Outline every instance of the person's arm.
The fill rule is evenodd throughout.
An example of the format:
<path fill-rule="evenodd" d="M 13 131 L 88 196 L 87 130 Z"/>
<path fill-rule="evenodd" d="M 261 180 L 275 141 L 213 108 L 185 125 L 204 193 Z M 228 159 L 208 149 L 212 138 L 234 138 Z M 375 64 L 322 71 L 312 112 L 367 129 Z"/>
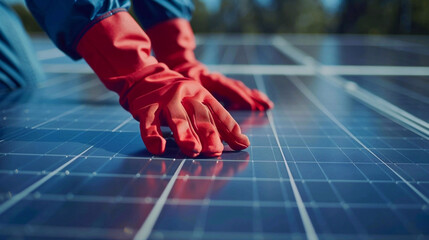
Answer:
<path fill-rule="evenodd" d="M 130 6 L 130 0 L 26 0 L 27 7 L 40 25 L 49 36 L 56 46 L 69 56 L 76 60 L 82 58 L 76 50 L 77 45 L 80 39 L 96 22 L 119 11 L 127 11 Z"/>
<path fill-rule="evenodd" d="M 195 7 L 192 0 L 133 0 L 133 5 L 134 11 L 140 23 L 145 30 L 149 29 L 159 23 L 178 18 L 185 19 L 190 21 Z"/>
<path fill-rule="evenodd" d="M 127 12 L 113 9 L 90 22 L 80 30 L 84 33 L 78 40 L 76 47 L 69 49 L 85 59 L 108 89 L 119 93 L 121 105 L 131 113 L 140 123 L 141 136 L 148 150 L 154 154 L 162 154 L 165 150 L 166 142 L 162 135 L 160 128 L 161 122 L 166 122 L 172 131 L 177 144 L 186 155 L 193 157 L 203 154 L 207 156 L 219 156 L 223 150 L 222 137 L 234 150 L 240 150 L 249 146 L 249 139 L 241 133 L 240 127 L 230 115 L 212 95 L 196 81 L 171 70 L 165 65 L 160 63 L 154 58 L 150 56 L 151 44 L 149 39 L 140 27 Z M 77 4 L 82 1 L 75 1 Z"/>

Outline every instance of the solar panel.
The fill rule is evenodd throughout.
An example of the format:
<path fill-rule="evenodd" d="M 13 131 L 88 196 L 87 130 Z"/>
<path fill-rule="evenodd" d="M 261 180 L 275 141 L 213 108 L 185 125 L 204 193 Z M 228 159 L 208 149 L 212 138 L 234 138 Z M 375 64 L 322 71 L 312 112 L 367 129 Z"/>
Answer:
<path fill-rule="evenodd" d="M 167 153 L 161 156 L 153 156 L 145 148 L 140 138 L 138 124 L 119 106 L 117 96 L 104 88 L 94 75 L 86 71 L 83 62 L 73 63 L 57 52 L 46 38 L 38 38 L 34 41 L 49 77 L 35 89 L 2 94 L 0 120 L 0 239 L 306 239 L 425 239 L 429 237 L 429 189 L 428 92 L 427 45 L 420 44 L 420 39 L 352 36 L 339 37 L 290 35 L 286 36 L 207 35 L 199 38 L 198 57 L 211 66 L 245 82 L 248 86 L 265 91 L 277 106 L 268 113 L 231 112 L 253 144 L 245 151 L 235 152 L 228 149 L 218 158 L 187 158 L 181 153 L 167 130 Z M 255 73 L 255 69 L 263 69 L 263 74 Z M 377 74 L 369 76 L 367 70 Z"/>

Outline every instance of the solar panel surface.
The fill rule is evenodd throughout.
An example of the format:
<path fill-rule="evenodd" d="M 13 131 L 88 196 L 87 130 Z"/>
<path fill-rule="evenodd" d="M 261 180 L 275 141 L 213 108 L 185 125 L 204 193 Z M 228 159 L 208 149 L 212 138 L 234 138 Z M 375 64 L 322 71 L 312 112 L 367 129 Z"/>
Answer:
<path fill-rule="evenodd" d="M 252 145 L 244 151 L 234 152 L 227 149 L 221 157 L 190 159 L 181 154 L 167 130 L 168 150 L 164 156 L 153 156 L 146 151 L 139 135 L 137 122 L 119 106 L 117 97 L 105 89 L 83 62 L 74 63 L 59 53 L 46 38 L 36 38 L 34 42 L 40 59 L 49 73 L 46 81 L 39 84 L 37 89 L 0 94 L 0 239 L 296 239 L 429 239 L 429 177 L 428 104 L 429 94 L 428 45 L 422 44 L 423 38 L 410 37 L 400 38 L 352 36 L 292 36 L 200 35 L 197 54 L 206 64 L 267 93 L 276 105 L 274 110 L 261 114 L 242 111 L 231 112 L 249 137 Z"/>

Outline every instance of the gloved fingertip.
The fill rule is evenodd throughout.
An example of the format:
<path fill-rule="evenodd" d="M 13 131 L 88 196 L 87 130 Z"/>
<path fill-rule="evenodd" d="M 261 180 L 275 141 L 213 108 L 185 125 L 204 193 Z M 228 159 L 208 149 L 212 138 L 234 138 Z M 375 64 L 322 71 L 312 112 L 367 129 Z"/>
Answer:
<path fill-rule="evenodd" d="M 202 149 L 201 145 L 198 143 L 191 141 L 184 141 L 180 143 L 178 143 L 180 148 L 184 154 L 188 156 L 193 158 L 196 157 L 201 154 Z"/>
<path fill-rule="evenodd" d="M 263 102 L 257 101 L 255 99 L 252 105 L 252 109 L 250 110 L 255 111 L 261 111 L 259 112 L 265 111 L 268 107 L 268 105 Z"/>
<path fill-rule="evenodd" d="M 263 107 L 264 109 L 260 111 L 262 111 L 266 110 L 271 109 L 274 107 L 274 103 L 269 99 L 267 95 L 262 92 L 259 91 L 255 89 L 252 92 L 252 97 L 255 101 L 260 103 Z"/>
<path fill-rule="evenodd" d="M 210 145 L 203 149 L 202 153 L 204 156 L 211 157 L 217 157 L 221 155 L 224 149 L 224 148 L 223 144 L 213 144 L 215 145 Z"/>
<path fill-rule="evenodd" d="M 237 151 L 245 149 L 250 146 L 250 142 L 247 136 L 243 134 L 240 134 L 240 135 L 236 137 L 234 142 L 229 144 L 231 148 Z"/>
<path fill-rule="evenodd" d="M 244 148 L 246 148 L 250 146 L 250 141 L 248 137 L 246 135 L 242 134 L 241 135 L 241 139 L 240 143 L 242 144 Z"/>
<path fill-rule="evenodd" d="M 266 102 L 263 106 L 263 109 L 260 111 L 264 111 L 268 110 L 273 109 L 274 105 L 271 101 L 270 102 Z"/>
<path fill-rule="evenodd" d="M 164 153 L 165 151 L 166 144 L 166 140 L 163 138 L 159 136 L 146 136 L 148 137 L 144 137 L 143 140 L 145 144 L 148 151 L 155 155 L 160 155 Z"/>
<path fill-rule="evenodd" d="M 274 107 L 274 103 L 273 102 L 269 100 L 268 103 L 268 109 L 273 109 Z"/>
<path fill-rule="evenodd" d="M 207 157 L 211 158 L 218 157 L 223 153 L 221 152 L 203 152 L 202 154 Z"/>
<path fill-rule="evenodd" d="M 266 109 L 264 105 L 262 104 L 255 103 L 255 110 L 260 111 L 265 111 L 265 109 Z"/>
<path fill-rule="evenodd" d="M 183 153 L 187 156 L 191 158 L 194 158 L 200 155 L 200 152 L 190 152 L 182 150 Z"/>

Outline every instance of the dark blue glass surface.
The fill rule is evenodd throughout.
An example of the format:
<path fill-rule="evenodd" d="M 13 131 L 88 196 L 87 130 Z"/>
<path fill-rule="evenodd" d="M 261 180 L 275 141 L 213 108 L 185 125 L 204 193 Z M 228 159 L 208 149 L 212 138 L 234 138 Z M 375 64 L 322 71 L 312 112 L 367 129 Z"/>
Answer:
<path fill-rule="evenodd" d="M 276 105 L 269 113 L 253 113 L 246 111 L 230 111 L 250 139 L 251 147 L 236 153 L 228 148 L 219 158 L 185 158 L 166 129 L 167 153 L 161 156 L 153 156 L 146 149 L 140 138 L 138 122 L 119 106 L 117 96 L 107 91 L 94 74 L 77 72 L 87 67 L 83 61 L 75 63 L 60 55 L 42 62 L 49 71 L 47 80 L 34 89 L 0 94 L 0 239 L 133 239 L 148 221 L 154 221 L 149 230 L 148 239 L 425 239 L 429 237 L 429 142 L 427 136 L 361 102 L 320 75 L 309 73 L 299 77 L 286 72 L 257 76 L 247 74 L 230 76 L 244 81 L 249 87 L 263 89 Z M 293 46 L 326 65 L 361 65 L 428 66 L 427 46 L 418 38 L 398 38 L 396 42 L 386 37 L 344 36 L 311 36 L 291 35 L 285 37 Z M 258 64 L 267 67 L 271 65 L 300 66 L 293 57 L 284 55 L 272 42 L 270 36 L 204 36 L 196 51 L 199 58 L 209 64 Z M 343 76 L 371 93 L 424 120 L 428 120 L 428 76 L 362 76 Z M 34 45 L 38 51 L 54 48 L 47 39 L 37 38 Z M 316 232 L 312 236 L 310 226 Z"/>

